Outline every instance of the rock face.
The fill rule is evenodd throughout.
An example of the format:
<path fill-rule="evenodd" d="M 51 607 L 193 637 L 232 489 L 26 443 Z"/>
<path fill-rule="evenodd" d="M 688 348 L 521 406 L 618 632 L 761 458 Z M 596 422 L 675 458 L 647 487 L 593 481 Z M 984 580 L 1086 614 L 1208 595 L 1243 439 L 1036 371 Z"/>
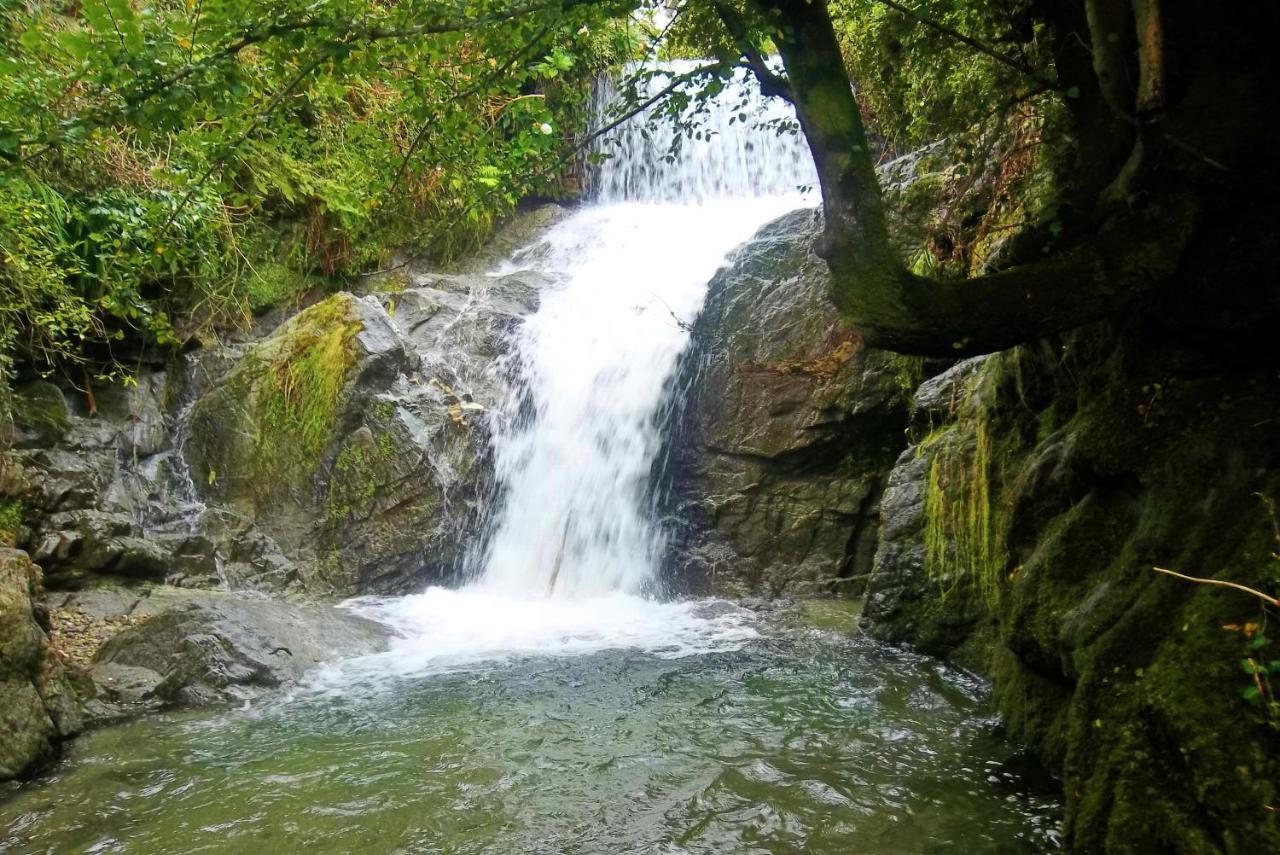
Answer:
<path fill-rule="evenodd" d="M 489 489 L 488 443 L 483 412 L 496 403 L 503 381 L 497 364 L 509 328 L 534 307 L 540 282 L 530 274 L 499 278 L 418 274 L 403 291 L 359 298 L 341 293 L 300 313 L 247 351 L 193 404 L 187 450 L 195 482 L 210 503 L 251 520 L 298 568 L 290 581 L 308 593 L 326 595 L 401 592 L 429 580 L 440 580 L 455 570 Z"/>
<path fill-rule="evenodd" d="M 1066 796 L 1064 844 L 1079 852 L 1237 852 L 1280 849 L 1280 643 L 1273 639 L 1270 609 L 1245 593 L 1156 575 L 1153 566 L 1239 583 L 1275 596 L 1280 538 L 1280 395 L 1274 343 L 1228 334 L 1230 318 L 1146 310 L 1144 315 L 952 366 L 929 379 L 842 336 L 825 301 L 823 271 L 806 251 L 815 228 L 803 211 L 769 225 L 715 279 L 680 380 L 689 395 L 669 452 L 678 490 L 660 504 L 691 524 L 676 531 L 673 567 L 698 574 L 715 590 L 731 593 L 802 594 L 835 590 L 866 596 L 861 626 L 876 637 L 949 658 L 991 677 L 995 702 L 1014 738 L 1024 742 L 1062 779 Z M 1203 273 L 1206 290 L 1220 279 L 1216 256 Z"/>
<path fill-rule="evenodd" d="M 78 732 L 82 727 L 78 708 L 60 662 L 51 650 L 42 617 L 47 622 L 47 614 L 38 606 L 39 570 L 22 550 L 0 549 L 0 781 L 27 774 L 52 757 L 60 740 Z"/>
<path fill-rule="evenodd" d="M 1232 852 L 1280 848 L 1280 829 L 1270 808 L 1280 800 L 1280 747 L 1274 677 L 1244 671 L 1280 658 L 1259 601 L 1236 591 L 1184 582 L 1154 573 L 1156 565 L 1275 592 L 1280 446 L 1274 415 L 1280 404 L 1280 385 L 1268 358 L 1194 346 L 1165 335 L 1147 338 L 1106 326 L 1075 333 L 1058 348 L 1027 346 L 959 366 L 921 387 L 916 399 L 913 446 L 894 467 L 884 501 L 880 544 L 868 590 L 863 624 L 872 634 L 949 656 L 991 675 L 997 704 L 1015 738 L 1025 741 L 1062 778 L 1067 797 L 1064 840 L 1071 850 L 1085 852 Z"/>
<path fill-rule="evenodd" d="M 960 452 L 969 460 L 977 442 L 971 426 L 955 426 L 957 413 L 972 400 L 973 388 L 988 357 L 976 357 L 961 362 L 920 384 L 911 401 L 912 433 L 921 440 L 903 452 L 888 475 L 879 524 L 879 541 L 864 592 L 863 622 L 885 641 L 909 643 L 922 651 L 942 655 L 952 654 L 972 632 L 982 611 L 969 586 L 961 586 L 955 568 L 942 568 L 931 574 L 929 565 L 956 561 L 957 540 L 952 533 L 933 532 L 939 537 L 930 540 L 930 512 L 941 494 L 935 473 L 950 473 L 949 461 Z M 976 557 L 965 554 L 965 562 Z"/>
<path fill-rule="evenodd" d="M 712 280 L 704 309 L 694 325 L 692 349 L 682 363 L 676 399 L 684 402 L 672 451 L 676 487 L 670 506 L 682 523 L 674 564 L 716 591 L 735 594 L 799 595 L 828 593 L 855 585 L 871 568 L 884 477 L 906 440 L 908 389 L 913 383 L 913 362 L 862 348 L 859 338 L 842 328 L 827 296 L 828 273 L 810 249 L 819 225 L 815 212 L 801 209 L 766 226 Z"/>
<path fill-rule="evenodd" d="M 187 454 L 195 483 L 206 500 L 233 519 L 251 520 L 265 539 L 265 551 L 274 549 L 291 559 L 284 583 L 312 594 L 343 595 L 406 583 L 423 568 L 404 566 L 402 556 L 420 545 L 411 535 L 393 546 L 378 540 L 379 530 L 402 521 L 407 533 L 418 531 L 438 513 L 461 478 L 440 478 L 439 473 L 453 474 L 445 456 L 455 451 L 473 460 L 478 455 L 469 431 L 448 421 L 443 391 L 435 388 L 417 390 L 420 359 L 408 346 L 377 298 L 338 294 L 300 313 L 246 351 L 196 399 L 191 411 Z M 252 552 L 232 566 L 233 583 L 253 573 L 234 565 L 253 562 Z"/>
<path fill-rule="evenodd" d="M 142 373 L 132 388 L 106 387 L 92 398 L 40 381 L 16 389 L 10 451 L 0 472 L 0 535 L 28 547 L 54 587 L 74 588 L 102 574 L 184 586 L 334 596 L 401 591 L 454 571 L 490 488 L 485 411 L 503 395 L 501 358 L 508 330 L 535 307 L 541 280 L 532 273 L 498 277 L 418 273 L 391 292 L 364 296 L 337 294 L 281 323 L 268 335 L 199 352 L 176 371 Z"/>

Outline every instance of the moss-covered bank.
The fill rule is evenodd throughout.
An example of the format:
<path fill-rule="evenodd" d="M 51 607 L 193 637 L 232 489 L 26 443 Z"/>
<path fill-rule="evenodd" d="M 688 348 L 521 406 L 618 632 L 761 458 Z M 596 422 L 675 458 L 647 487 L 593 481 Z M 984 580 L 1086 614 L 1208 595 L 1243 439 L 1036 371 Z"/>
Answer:
<path fill-rule="evenodd" d="M 1200 346 L 1149 325 L 1084 330 L 1059 343 L 1025 346 L 986 359 L 955 386 L 947 407 L 925 414 L 915 428 L 917 484 L 924 544 L 922 583 L 913 594 L 876 600 L 875 588 L 906 567 L 887 560 L 901 544 L 883 545 L 867 616 L 872 632 L 958 659 L 992 675 L 996 700 L 1014 738 L 1027 742 L 1062 778 L 1068 805 L 1064 838 L 1075 852 L 1244 852 L 1280 848 L 1280 724 L 1267 675 L 1246 673 L 1280 657 L 1280 644 L 1268 640 L 1270 612 L 1259 600 L 1233 590 L 1183 582 L 1153 572 L 1153 566 L 1240 583 L 1275 595 L 1280 576 L 1272 498 L 1280 497 L 1280 384 L 1274 359 L 1246 347 Z"/>

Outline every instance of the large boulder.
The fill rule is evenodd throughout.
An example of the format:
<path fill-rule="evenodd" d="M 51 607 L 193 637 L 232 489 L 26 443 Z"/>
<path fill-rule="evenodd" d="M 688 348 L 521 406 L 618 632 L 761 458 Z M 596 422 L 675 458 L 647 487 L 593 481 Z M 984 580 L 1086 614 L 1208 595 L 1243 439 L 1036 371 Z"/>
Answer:
<path fill-rule="evenodd" d="M 81 724 L 79 709 L 58 657 L 52 650 L 41 618 L 46 617 L 38 605 L 39 571 L 23 551 L 0 547 L 0 781 L 25 775 L 54 758 L 58 741 L 79 731 Z"/>
<path fill-rule="evenodd" d="M 735 594 L 822 594 L 854 587 L 870 568 L 885 476 L 905 442 L 909 394 L 917 379 L 915 362 L 864 348 L 858 336 L 842 326 L 828 296 L 829 273 L 810 248 L 821 226 L 816 212 L 801 209 L 763 227 L 712 280 L 704 309 L 694 324 L 691 349 L 681 363 L 676 398 L 684 400 L 673 445 L 675 496 L 673 511 L 685 526 L 677 541 L 676 563 L 686 579 L 699 576 L 716 591 Z"/>
<path fill-rule="evenodd" d="M 197 398 L 190 412 L 185 449 L 193 480 L 210 504 L 232 513 L 205 516 L 202 534 L 231 544 L 223 555 L 225 579 L 270 579 L 294 589 L 324 596 L 398 592 L 451 575 L 464 553 L 490 487 L 485 413 L 502 395 L 504 378 L 497 365 L 512 325 L 533 308 L 541 281 L 529 274 L 499 277 L 418 273 L 390 291 L 363 297 L 340 293 L 303 311 L 249 348 Z M 291 566 L 274 572 L 263 555 L 287 555 Z M 226 537 L 239 520 L 253 520 L 252 531 Z"/>
<path fill-rule="evenodd" d="M 297 684 L 305 675 L 327 661 L 376 652 L 386 647 L 389 632 L 384 626 L 332 606 L 282 602 L 227 593 L 158 587 L 134 590 L 106 587 L 79 592 L 60 601 L 60 613 L 76 613 L 100 626 L 107 623 L 113 631 L 90 662 L 95 695 L 86 708 L 95 721 L 107 721 L 154 709 L 236 703 L 262 696 L 264 692 Z"/>

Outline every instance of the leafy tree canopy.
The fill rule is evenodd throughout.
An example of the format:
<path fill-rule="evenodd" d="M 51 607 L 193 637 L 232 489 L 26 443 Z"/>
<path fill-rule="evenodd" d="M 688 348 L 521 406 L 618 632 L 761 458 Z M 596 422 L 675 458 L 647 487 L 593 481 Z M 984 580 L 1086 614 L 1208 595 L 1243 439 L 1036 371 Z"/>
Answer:
<path fill-rule="evenodd" d="M 328 279 L 378 267 L 391 247 L 413 242 L 445 257 L 482 236 L 490 223 L 524 197 L 572 192 L 570 164 L 586 130 L 582 109 L 591 77 L 643 54 L 656 34 L 666 54 L 705 57 L 704 63 L 654 94 L 644 67 L 634 71 L 616 120 L 642 107 L 694 127 L 698 104 L 743 67 L 758 77 L 765 92 L 791 100 L 818 164 L 827 222 L 821 250 L 832 268 L 837 305 L 868 341 L 907 352 L 960 354 L 991 350 L 1111 314 L 1166 283 L 1232 184 L 1222 180 L 1266 132 L 1237 118 L 1275 75 L 1262 39 L 1267 14 L 1252 8 L 1221 16 L 1206 2 L 989 0 L 690 0 L 670 6 L 651 0 L 104 0 L 11 2 L 2 6 L 0 74 L 9 96 L 0 106 L 0 348 L 42 369 L 92 356 L 140 330 L 150 342 L 176 342 Z M 894 251 L 874 169 L 876 156 L 948 136 L 961 161 L 990 162 L 993 140 L 1009 128 L 1032 155 L 1011 171 L 1008 149 L 996 153 L 1000 171 L 1042 175 L 1040 204 L 1021 206 L 1029 250 L 1009 254 L 1015 267 L 957 284 L 904 264 Z M 662 6 L 655 28 L 638 21 Z"/>
<path fill-rule="evenodd" d="M 126 338 L 172 344 L 331 279 L 379 267 L 391 247 L 411 241 L 444 258 L 482 237 L 493 220 L 528 194 L 561 194 L 591 78 L 636 53 L 644 33 L 617 3 L 411 0 L 391 3 L 362 0 L 90 0 L 6 3 L 0 14 L 0 74 L 7 97 L 0 103 L 0 348 L 44 371 L 81 360 L 109 365 L 112 343 Z"/>

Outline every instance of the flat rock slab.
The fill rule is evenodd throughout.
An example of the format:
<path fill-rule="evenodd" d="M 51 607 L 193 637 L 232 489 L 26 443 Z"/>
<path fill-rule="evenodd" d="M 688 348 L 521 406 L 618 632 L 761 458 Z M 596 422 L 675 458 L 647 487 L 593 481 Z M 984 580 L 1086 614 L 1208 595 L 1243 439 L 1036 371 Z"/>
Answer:
<path fill-rule="evenodd" d="M 94 719 L 111 720 L 162 707 L 219 705 L 253 699 L 267 691 L 296 684 L 308 672 L 327 661 L 377 652 L 385 648 L 391 631 L 384 626 L 336 607 L 256 599 L 223 592 L 160 588 L 137 600 L 127 611 L 132 624 L 106 642 L 97 655 L 91 671 L 99 696 L 91 707 Z M 81 604 L 76 597 L 66 605 L 100 611 L 124 604 L 124 598 L 110 596 L 111 605 L 90 594 Z"/>

